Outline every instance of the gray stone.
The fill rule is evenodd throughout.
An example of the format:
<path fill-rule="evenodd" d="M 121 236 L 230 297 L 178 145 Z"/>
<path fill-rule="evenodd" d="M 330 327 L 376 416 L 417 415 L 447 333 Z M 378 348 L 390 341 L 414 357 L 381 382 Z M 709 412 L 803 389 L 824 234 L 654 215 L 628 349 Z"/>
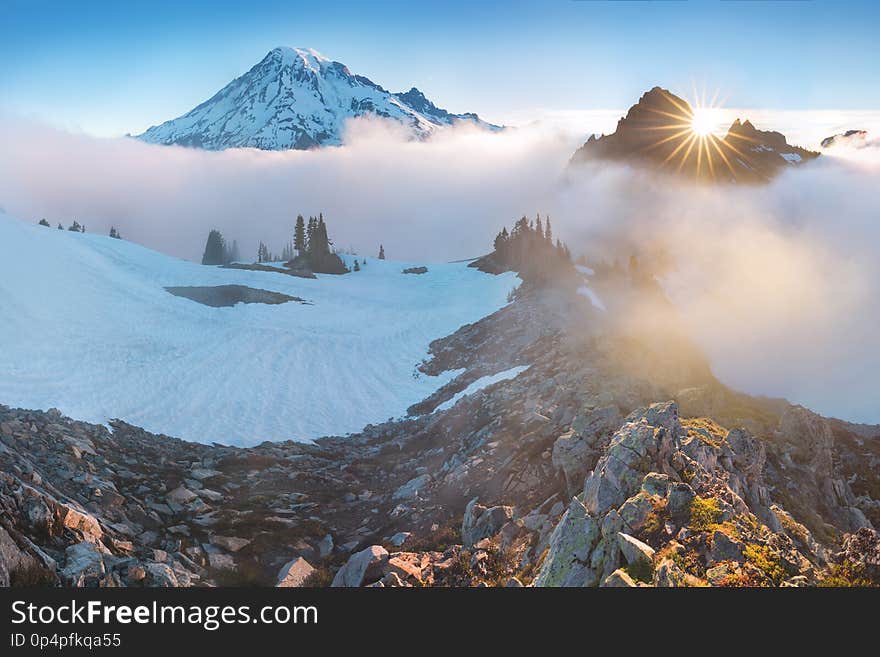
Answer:
<path fill-rule="evenodd" d="M 743 561 L 743 546 L 741 542 L 731 538 L 723 532 L 716 530 L 712 536 L 712 546 L 709 555 L 710 562 L 733 561 L 739 562 Z"/>
<path fill-rule="evenodd" d="M 535 587 L 571 587 L 594 586 L 598 583 L 598 577 L 591 563 L 592 552 L 600 538 L 599 525 L 587 511 L 583 503 L 575 497 L 552 534 L 548 552 L 535 580 Z"/>
<path fill-rule="evenodd" d="M 381 577 L 384 563 L 388 561 L 388 552 L 380 546 L 373 545 L 351 556 L 348 561 L 336 574 L 331 585 L 333 587 L 360 587 Z"/>
<path fill-rule="evenodd" d="M 222 548 L 231 552 L 237 552 L 251 543 L 250 540 L 232 536 L 213 535 L 210 540 L 212 544 Z"/>
<path fill-rule="evenodd" d="M 152 587 L 178 587 L 179 583 L 178 579 L 173 569 L 166 564 L 150 562 L 145 564 L 144 569 L 146 574 L 145 585 Z"/>
<path fill-rule="evenodd" d="M 390 542 L 393 546 L 398 547 L 402 546 L 411 534 L 410 532 L 398 532 L 391 537 Z"/>
<path fill-rule="evenodd" d="M 284 565 L 280 570 L 277 579 L 276 587 L 301 587 L 316 570 L 302 557 L 297 557 Z"/>
<path fill-rule="evenodd" d="M 696 494 L 689 484 L 681 482 L 676 482 L 670 487 L 667 499 L 667 509 L 670 514 L 676 516 L 681 515 L 689 511 L 692 500 L 696 497 Z"/>
<path fill-rule="evenodd" d="M 62 578 L 68 586 L 80 587 L 95 584 L 105 575 L 106 571 L 102 553 L 95 543 L 84 541 L 68 547 L 65 551 L 65 565 L 61 573 Z"/>
<path fill-rule="evenodd" d="M 570 430 L 558 437 L 554 443 L 552 451 L 552 462 L 555 467 L 562 471 L 566 484 L 567 493 L 572 496 L 580 490 L 589 467 L 587 458 L 590 452 L 590 447 L 586 440 L 574 431 Z"/>
<path fill-rule="evenodd" d="M 208 552 L 208 561 L 211 568 L 218 570 L 235 570 L 236 566 L 234 558 L 230 555 L 217 552 Z"/>
<path fill-rule="evenodd" d="M 642 565 L 653 568 L 653 559 L 655 550 L 643 542 L 623 532 L 619 532 L 617 536 L 619 548 L 627 563 L 634 566 Z"/>
<path fill-rule="evenodd" d="M 421 490 L 429 484 L 431 480 L 431 476 L 428 474 L 424 474 L 410 480 L 398 488 L 393 495 L 393 499 L 398 500 L 402 500 L 415 498 Z"/>
<path fill-rule="evenodd" d="M 614 571 L 602 582 L 601 587 L 634 588 L 639 586 L 636 582 L 627 572 L 619 568 Z"/>
<path fill-rule="evenodd" d="M 470 548 L 481 539 L 491 537 L 498 533 L 501 529 L 513 516 L 513 508 L 505 506 L 485 507 L 477 503 L 478 498 L 473 498 L 466 507 L 462 523 L 462 542 L 465 548 Z"/>
<path fill-rule="evenodd" d="M 332 552 L 334 547 L 334 542 L 332 536 L 329 534 L 327 534 L 318 542 L 316 547 L 318 551 L 319 556 L 322 558 L 329 556 Z"/>
<path fill-rule="evenodd" d="M 198 496 L 184 486 L 181 485 L 166 495 L 166 497 L 170 502 L 181 505 L 184 505 L 198 498 Z"/>

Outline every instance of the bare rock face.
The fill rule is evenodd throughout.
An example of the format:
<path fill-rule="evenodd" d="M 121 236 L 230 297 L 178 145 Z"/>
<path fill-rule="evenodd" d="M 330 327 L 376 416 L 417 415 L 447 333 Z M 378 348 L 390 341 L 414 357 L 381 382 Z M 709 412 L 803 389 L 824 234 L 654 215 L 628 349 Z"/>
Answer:
<path fill-rule="evenodd" d="M 740 429 L 722 436 L 702 431 L 699 422 L 682 426 L 675 403 L 665 402 L 634 411 L 612 438 L 604 455 L 586 479 L 582 499 L 575 499 L 552 534 L 550 548 L 533 583 L 537 586 L 742 586 L 814 583 L 824 555 L 807 530 L 775 506 L 770 510 L 762 471 L 767 454 L 751 435 Z M 777 531 L 765 525 L 750 504 L 776 520 Z"/>

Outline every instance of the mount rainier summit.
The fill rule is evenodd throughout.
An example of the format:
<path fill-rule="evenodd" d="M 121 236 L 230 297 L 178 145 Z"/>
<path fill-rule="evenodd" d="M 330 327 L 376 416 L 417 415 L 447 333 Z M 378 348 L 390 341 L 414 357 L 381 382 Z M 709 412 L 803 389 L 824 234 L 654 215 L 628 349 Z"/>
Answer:
<path fill-rule="evenodd" d="M 246 147 L 268 150 L 304 149 L 341 144 L 344 124 L 347 119 L 367 115 L 374 115 L 391 119 L 408 126 L 414 138 L 423 139 L 439 129 L 460 122 L 468 122 L 485 129 L 498 130 L 502 128 L 483 121 L 474 113 L 454 114 L 436 106 L 414 87 L 407 92 L 392 93 L 363 76 L 354 74 L 342 63 L 330 60 L 314 50 L 280 47 L 272 50 L 247 73 L 234 80 L 209 99 L 182 116 L 150 128 L 136 138 L 155 144 L 174 144 L 212 150 Z"/>

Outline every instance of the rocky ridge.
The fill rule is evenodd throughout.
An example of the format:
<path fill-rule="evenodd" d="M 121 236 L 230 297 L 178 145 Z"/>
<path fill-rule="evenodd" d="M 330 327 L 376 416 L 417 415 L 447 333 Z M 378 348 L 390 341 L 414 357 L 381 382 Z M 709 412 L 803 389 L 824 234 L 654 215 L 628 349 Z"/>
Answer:
<path fill-rule="evenodd" d="M 876 572 L 876 526 L 880 521 L 880 439 L 871 429 L 828 420 L 790 403 L 737 394 L 715 381 L 703 360 L 656 333 L 622 333 L 581 296 L 561 291 L 525 291 L 501 311 L 434 343 L 421 372 L 463 368 L 461 376 L 412 411 L 411 418 L 367 427 L 356 435 L 318 439 L 315 443 L 266 443 L 250 449 L 188 443 L 116 421 L 107 427 L 78 422 L 54 412 L 0 408 L 0 583 L 78 586 L 199 586 L 248 584 L 290 586 L 806 585 L 870 581 Z M 530 366 L 515 378 L 496 383 L 439 412 L 435 408 L 478 377 L 516 365 Z"/>
<path fill-rule="evenodd" d="M 690 127 L 695 112 L 687 101 L 660 87 L 654 87 L 643 95 L 619 121 L 614 133 L 597 137 L 593 134 L 574 154 L 570 162 L 575 165 L 598 160 L 625 162 L 703 182 L 752 184 L 765 183 L 784 171 L 817 158 L 820 154 L 788 143 L 785 136 L 778 132 L 758 130 L 750 121 L 736 119 L 723 136 L 696 134 Z"/>

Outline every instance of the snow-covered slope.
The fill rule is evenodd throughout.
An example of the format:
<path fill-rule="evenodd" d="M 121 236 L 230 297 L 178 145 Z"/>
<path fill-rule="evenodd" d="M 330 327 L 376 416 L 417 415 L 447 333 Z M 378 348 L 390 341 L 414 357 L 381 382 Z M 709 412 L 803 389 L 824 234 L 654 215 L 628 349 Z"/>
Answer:
<path fill-rule="evenodd" d="M 435 106 L 416 87 L 405 93 L 393 94 L 363 76 L 354 74 L 343 64 L 327 59 L 313 49 L 274 48 L 248 72 L 230 83 L 211 98 L 181 117 L 150 128 L 137 138 L 152 143 L 192 146 L 212 150 L 239 147 L 251 147 L 268 150 L 301 149 L 341 143 L 344 122 L 350 118 L 371 114 L 395 120 L 408 126 L 414 137 L 423 138 L 440 127 L 464 121 L 489 129 L 499 129 L 479 119 L 476 114 L 452 114 Z"/>
<path fill-rule="evenodd" d="M 452 379 L 456 371 L 434 377 L 414 375 L 416 365 L 426 356 L 429 343 L 502 307 L 515 280 L 512 274 L 488 276 L 462 263 L 428 265 L 430 272 L 417 276 L 400 273 L 407 263 L 370 259 L 362 271 L 310 280 L 280 274 L 206 267 L 160 254 L 126 241 L 30 225 L 0 214 L 0 241 L 6 253 L 0 261 L 0 403 L 31 408 L 57 407 L 74 418 L 101 422 L 118 417 L 148 429 L 198 441 L 249 445 L 265 440 L 304 439 L 359 430 L 368 423 L 396 417 Z M 210 286 L 239 284 L 300 297 L 313 303 L 251 304 L 216 309 L 167 293 L 164 286 Z"/>

